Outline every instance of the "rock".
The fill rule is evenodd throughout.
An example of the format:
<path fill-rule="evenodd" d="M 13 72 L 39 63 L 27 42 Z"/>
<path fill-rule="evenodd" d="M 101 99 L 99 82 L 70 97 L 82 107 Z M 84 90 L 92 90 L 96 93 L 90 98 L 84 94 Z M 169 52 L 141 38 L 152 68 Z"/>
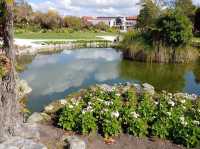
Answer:
<path fill-rule="evenodd" d="M 68 149 L 86 149 L 86 143 L 82 140 L 75 136 L 68 136 L 66 139 L 66 140 L 68 144 L 67 147 L 68 145 Z"/>
<path fill-rule="evenodd" d="M 32 90 L 28 85 L 28 83 L 24 80 L 17 80 L 17 84 L 16 82 L 17 86 L 16 84 L 17 92 L 18 99 L 20 99 L 24 97 L 24 96 L 32 92 Z"/>
<path fill-rule="evenodd" d="M 50 121 L 51 120 L 51 116 L 46 113 L 41 113 L 42 116 L 44 121 Z"/>
<path fill-rule="evenodd" d="M 129 82 L 126 82 L 125 84 L 126 86 L 130 86 L 133 85 Z"/>
<path fill-rule="evenodd" d="M 37 123 L 24 123 L 22 126 L 17 129 L 16 130 L 15 132 L 16 136 L 19 136 L 23 138 L 31 139 L 35 139 L 40 140 L 40 135 L 39 128 Z"/>
<path fill-rule="evenodd" d="M 145 84 L 142 84 L 143 88 L 143 91 L 150 94 L 150 95 L 154 95 L 155 94 L 155 90 L 153 86 L 147 83 L 143 83 Z"/>
<path fill-rule="evenodd" d="M 64 105 L 68 104 L 67 103 L 66 99 L 61 99 L 60 102 L 60 104 Z"/>
<path fill-rule="evenodd" d="M 56 101 L 55 101 L 50 104 L 44 108 L 44 113 L 50 114 L 49 115 L 54 113 L 58 111 L 60 109 L 64 107 L 65 107 L 65 106 L 67 103 L 66 99 L 65 101 L 63 100 L 58 100 Z"/>
<path fill-rule="evenodd" d="M 44 119 L 42 115 L 39 113 L 35 112 L 28 118 L 27 122 L 30 123 L 35 123 L 42 122 Z"/>
<path fill-rule="evenodd" d="M 196 99 L 197 101 L 198 96 L 195 94 L 181 93 L 177 93 L 173 95 L 177 98 L 183 98 L 195 101 Z"/>
<path fill-rule="evenodd" d="M 142 92 L 142 88 L 140 84 L 138 84 L 134 83 L 133 85 L 135 88 L 137 93 L 141 93 Z"/>
<path fill-rule="evenodd" d="M 123 86 L 122 92 L 124 93 L 128 91 L 130 88 L 130 86 Z"/>
<path fill-rule="evenodd" d="M 27 123 L 37 123 L 46 122 L 51 120 L 51 118 L 48 114 L 44 113 L 39 113 L 35 112 L 28 118 Z"/>
<path fill-rule="evenodd" d="M 45 112 L 49 113 L 50 112 L 54 109 L 54 106 L 53 105 L 49 105 L 45 107 Z"/>
<path fill-rule="evenodd" d="M 107 84 L 103 84 L 98 86 L 105 91 L 111 92 L 113 89 L 113 87 Z"/>
<path fill-rule="evenodd" d="M 0 149 L 46 149 L 48 148 L 44 145 L 40 143 L 34 142 L 33 140 L 29 139 L 25 139 L 21 137 L 13 137 L 11 138 L 10 138 L 6 141 L 1 144 L 0 145 Z"/>

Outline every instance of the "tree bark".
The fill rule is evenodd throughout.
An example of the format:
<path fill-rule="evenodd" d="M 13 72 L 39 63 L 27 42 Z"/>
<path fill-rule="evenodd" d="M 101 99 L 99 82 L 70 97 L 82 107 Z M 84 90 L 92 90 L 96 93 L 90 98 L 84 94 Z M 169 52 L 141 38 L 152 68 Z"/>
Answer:
<path fill-rule="evenodd" d="M 2 24 L 1 23 L 2 29 L 3 50 L 3 52 L 6 54 L 4 55 L 8 61 L 6 65 L 7 67 L 7 71 L 6 75 L 1 78 L 0 79 L 0 141 L 2 141 L 7 138 L 15 135 L 15 130 L 21 125 L 21 121 L 20 110 L 19 105 L 17 101 L 16 92 L 15 72 L 14 63 L 15 58 L 13 48 L 13 14 L 12 9 L 13 9 L 12 5 L 14 4 L 9 4 L 5 2 L 5 0 L 1 3 L 1 4 L 5 10 L 5 15 L 4 13 Z"/>

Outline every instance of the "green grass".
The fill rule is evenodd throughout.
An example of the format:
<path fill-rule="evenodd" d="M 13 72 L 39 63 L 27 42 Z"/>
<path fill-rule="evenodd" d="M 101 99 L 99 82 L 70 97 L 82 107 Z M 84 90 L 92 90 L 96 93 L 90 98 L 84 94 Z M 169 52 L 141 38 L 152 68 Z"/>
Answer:
<path fill-rule="evenodd" d="M 116 35 L 116 33 L 101 32 L 97 33 L 87 31 L 85 32 L 81 32 L 65 33 L 49 32 L 44 33 L 36 32 L 31 32 L 17 33 L 15 34 L 15 38 L 26 39 L 100 39 L 95 36 L 111 35 Z"/>
<path fill-rule="evenodd" d="M 200 43 L 200 37 L 194 37 L 192 40 L 192 42 L 196 42 Z"/>

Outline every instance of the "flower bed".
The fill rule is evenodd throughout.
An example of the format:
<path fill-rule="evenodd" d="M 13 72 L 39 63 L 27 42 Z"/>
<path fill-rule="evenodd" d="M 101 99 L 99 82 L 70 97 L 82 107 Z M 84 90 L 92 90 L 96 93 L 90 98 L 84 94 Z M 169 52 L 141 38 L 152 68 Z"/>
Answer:
<path fill-rule="evenodd" d="M 164 92 L 157 94 L 151 95 L 147 93 L 143 92 L 138 93 L 135 87 L 131 85 L 127 86 L 118 85 L 109 90 L 99 87 L 90 88 L 81 92 L 79 97 L 69 97 L 65 106 L 58 115 L 58 126 L 59 126 L 66 130 L 78 132 L 84 134 L 88 134 L 92 132 L 100 133 L 106 138 L 119 135 L 121 133 L 127 133 L 139 137 L 158 137 L 164 139 L 168 139 L 178 144 L 181 144 L 188 147 L 200 147 L 200 100 L 190 100 L 186 97 L 173 95 L 173 94 Z"/>

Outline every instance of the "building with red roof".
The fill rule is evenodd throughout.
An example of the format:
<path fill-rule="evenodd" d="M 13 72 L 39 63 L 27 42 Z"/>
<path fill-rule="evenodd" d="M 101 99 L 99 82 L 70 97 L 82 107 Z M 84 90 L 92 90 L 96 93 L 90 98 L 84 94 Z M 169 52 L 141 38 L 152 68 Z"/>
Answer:
<path fill-rule="evenodd" d="M 110 16 L 106 17 L 108 16 L 100 16 L 96 17 L 90 16 L 86 16 L 82 17 L 83 20 L 87 22 L 93 24 L 91 25 L 96 25 L 101 22 L 102 22 L 109 26 L 110 27 L 114 27 L 118 28 L 122 31 L 125 32 L 132 28 L 134 28 L 136 24 L 137 20 L 137 16 L 128 16 L 124 17 L 120 16 L 118 17 Z"/>

